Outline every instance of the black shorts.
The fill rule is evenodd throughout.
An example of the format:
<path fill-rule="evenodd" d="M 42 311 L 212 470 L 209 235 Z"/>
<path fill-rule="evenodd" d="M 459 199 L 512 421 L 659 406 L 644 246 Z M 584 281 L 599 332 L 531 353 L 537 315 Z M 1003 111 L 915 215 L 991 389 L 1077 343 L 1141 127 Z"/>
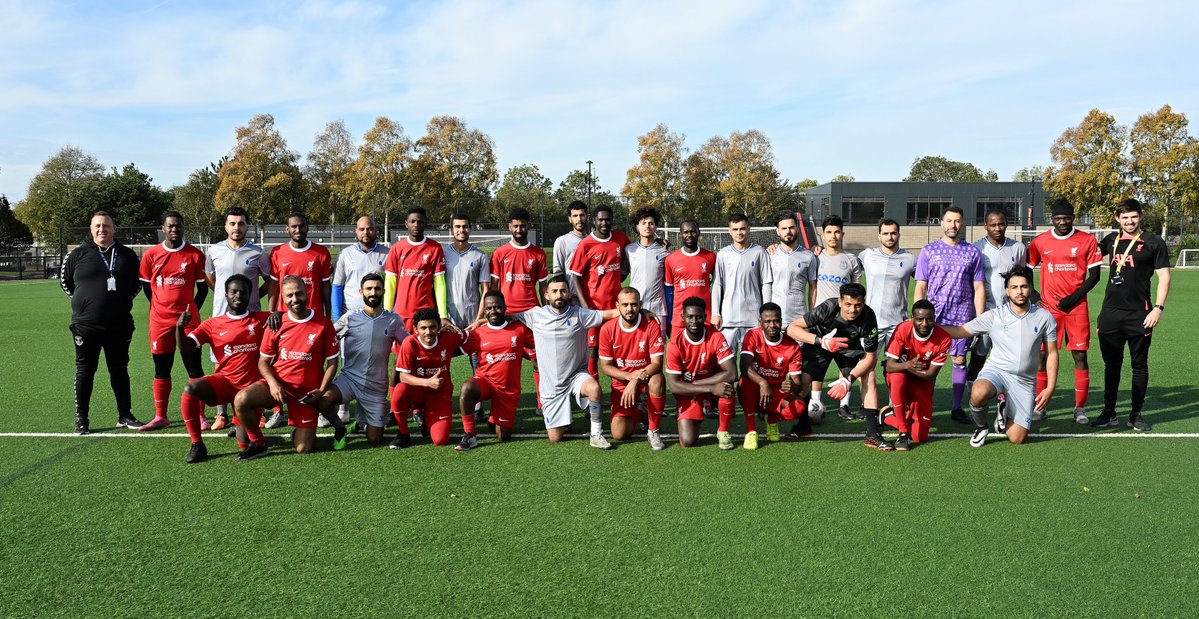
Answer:
<path fill-rule="evenodd" d="M 1147 337 L 1152 335 L 1152 330 L 1144 328 L 1144 321 L 1149 312 L 1144 310 L 1133 310 L 1103 307 L 1097 319 L 1097 334 L 1101 336 L 1105 334 L 1118 334 L 1130 337 L 1143 336 Z"/>
<path fill-rule="evenodd" d="M 855 367 L 861 359 L 860 355 L 851 356 L 841 353 L 831 353 L 818 346 L 804 344 L 803 349 L 803 372 L 811 376 L 813 381 L 823 381 L 831 363 L 835 361 L 842 376 L 848 376 L 849 372 Z M 861 351 L 853 351 L 856 353 Z"/>

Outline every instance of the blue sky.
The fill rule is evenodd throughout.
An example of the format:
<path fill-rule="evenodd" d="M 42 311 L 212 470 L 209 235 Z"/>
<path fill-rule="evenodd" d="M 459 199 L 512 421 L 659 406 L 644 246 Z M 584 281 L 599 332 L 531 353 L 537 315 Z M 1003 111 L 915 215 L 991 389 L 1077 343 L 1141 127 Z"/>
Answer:
<path fill-rule="evenodd" d="M 1199 54 L 1192 27 L 1199 22 L 1199 2 L 938 2 L 867 0 L 843 2 L 571 2 L 562 0 L 521 2 L 71 2 L 0 0 L 0 192 L 17 202 L 44 161 L 65 144 L 78 145 L 111 167 L 133 162 L 165 188 L 185 181 L 189 172 L 229 152 L 236 128 L 257 113 L 271 112 L 290 147 L 303 155 L 326 122 L 343 118 L 357 139 L 383 114 L 402 124 L 414 140 L 434 114 L 457 115 L 494 138 L 500 171 L 531 162 L 556 182 L 591 159 L 604 188 L 618 191 L 636 157 L 636 137 L 664 121 L 694 149 L 712 136 L 756 127 L 772 139 L 780 173 L 793 180 L 851 174 L 860 180 L 900 180 L 915 158 L 929 153 L 969 161 L 1006 179 L 1023 166 L 1048 163 L 1052 140 L 1096 106 L 1126 123 L 1167 103 L 1192 118 L 1199 109 L 1199 79 L 1192 65 Z"/>

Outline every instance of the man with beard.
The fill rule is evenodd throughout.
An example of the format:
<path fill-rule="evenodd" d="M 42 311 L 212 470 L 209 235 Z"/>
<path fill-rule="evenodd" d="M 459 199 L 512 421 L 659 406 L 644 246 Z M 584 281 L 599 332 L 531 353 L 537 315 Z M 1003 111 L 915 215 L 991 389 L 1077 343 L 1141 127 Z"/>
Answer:
<path fill-rule="evenodd" d="M 505 298 L 498 290 L 490 290 L 483 296 L 484 323 L 471 330 L 462 348 L 464 352 L 478 356 L 478 366 L 474 376 L 466 380 L 461 387 L 459 403 L 464 427 L 464 435 L 456 450 L 465 451 L 476 448 L 478 444 L 475 427 L 477 419 L 471 416 L 482 400 L 489 400 L 491 404 L 489 423 L 493 425 L 498 440 L 502 443 L 511 439 L 522 391 L 521 379 L 522 359 L 535 359 L 533 334 L 525 325 L 507 319 Z"/>
<path fill-rule="evenodd" d="M 668 318 L 670 308 L 667 303 L 666 288 L 664 284 L 664 262 L 670 252 L 663 241 L 657 238 L 657 232 L 662 220 L 661 214 L 655 208 L 642 208 L 634 212 L 631 219 L 635 224 L 639 239 L 626 246 L 625 252 L 629 266 L 629 286 L 637 290 L 643 307 L 664 320 Z"/>
<path fill-rule="evenodd" d="M 1033 275 L 1031 267 L 1014 267 L 1005 276 L 1008 303 L 983 313 L 962 326 L 940 325 L 950 336 L 959 340 L 982 334 L 990 334 L 993 348 L 971 389 L 970 416 L 976 428 L 970 440 L 971 447 L 983 447 L 990 432 L 986 418 L 986 406 L 1000 393 L 1007 395 L 1005 412 L 995 416 L 995 432 L 1006 434 L 1012 444 L 1023 444 L 1032 428 L 1034 409 L 1042 410 L 1048 405 L 1056 386 L 1058 360 L 1057 337 L 1057 323 L 1050 312 L 1031 302 Z M 1035 391 L 1039 352 L 1043 345 L 1047 352 L 1048 383 L 1042 391 Z"/>
<path fill-rule="evenodd" d="M 364 309 L 364 302 L 359 285 L 363 278 L 369 274 L 383 275 L 388 251 L 387 246 L 377 242 L 378 234 L 374 218 L 370 216 L 363 216 L 357 219 L 355 232 L 357 243 L 340 252 L 333 275 L 332 286 L 332 318 L 335 323 L 348 312 Z M 348 398 L 341 403 L 338 414 L 343 423 L 349 422 Z M 317 426 L 323 428 L 330 425 L 326 417 L 322 416 Z M 360 399 L 359 406 L 363 406 Z"/>
<path fill-rule="evenodd" d="M 743 213 L 734 213 L 729 218 L 728 229 L 732 242 L 717 253 L 716 270 L 712 286 L 712 325 L 721 331 L 731 349 L 736 353 L 741 347 L 741 341 L 747 331 L 756 324 L 755 310 L 771 297 L 773 279 L 768 255 L 763 247 L 749 240 L 749 220 Z"/>
<path fill-rule="evenodd" d="M 625 233 L 613 229 L 613 212 L 610 206 L 602 205 L 595 210 L 592 233 L 581 241 L 573 257 L 567 273 L 574 278 L 580 307 L 602 312 L 615 309 L 617 294 L 628 271 L 627 256 L 624 251 L 630 241 Z M 598 380 L 598 325 L 588 333 L 588 346 L 589 352 L 588 371 L 594 380 Z"/>
<path fill-rule="evenodd" d="M 780 440 L 779 421 L 786 420 L 796 422 L 789 435 L 795 438 L 811 435 L 811 426 L 807 414 L 806 398 L 802 392 L 810 378 L 805 378 L 802 371 L 802 355 L 800 343 L 783 333 L 782 309 L 774 303 L 764 303 L 759 310 L 759 328 L 751 329 L 746 335 L 741 353 L 742 376 L 739 385 L 742 408 L 745 414 L 747 431 L 743 446 L 747 450 L 758 449 L 757 415 L 764 414 L 767 422 L 767 440 L 773 442 Z"/>
<path fill-rule="evenodd" d="M 952 341 L 947 333 L 935 325 L 935 307 L 926 299 L 913 303 L 911 320 L 901 323 L 894 331 L 886 349 L 885 371 L 890 394 L 890 404 L 879 411 L 884 423 L 898 429 L 899 435 L 894 447 L 899 451 L 909 451 L 914 443 L 923 443 L 927 441 L 932 420 L 933 400 L 936 378 L 947 359 Z"/>
<path fill-rule="evenodd" d="M 1013 268 L 1027 265 L 1027 249 L 1023 242 L 1006 237 L 1007 224 L 1007 215 L 1002 209 L 988 210 L 984 218 L 986 236 L 973 243 L 979 250 L 983 258 L 986 281 L 986 310 L 992 310 L 1005 303 L 1007 298 L 1004 280 L 1004 274 Z M 972 381 L 976 378 L 984 363 L 991 347 L 990 336 L 980 336 L 977 340 L 971 356 L 968 374 L 968 381 Z M 998 406 L 1003 407 L 1003 395 Z M 1034 290 L 1033 298 L 1036 303 L 1037 296 Z"/>
<path fill-rule="evenodd" d="M 777 244 L 768 249 L 769 258 L 773 279 L 770 301 L 779 306 L 782 313 L 782 324 L 786 325 L 803 315 L 814 305 L 819 273 L 819 261 L 811 251 L 800 245 L 798 231 L 798 221 L 795 213 L 787 212 L 779 215 L 776 220 L 776 230 L 779 240 Z"/>
<path fill-rule="evenodd" d="M 613 439 L 617 441 L 629 440 L 642 419 L 642 401 L 645 400 L 648 423 L 647 439 L 654 451 L 666 448 L 659 435 L 661 419 L 665 404 L 665 389 L 662 374 L 662 363 L 665 352 L 660 321 L 642 316 L 641 294 L 635 287 L 625 287 L 617 295 L 617 309 L 620 316 L 607 321 L 601 326 L 599 341 L 599 362 L 601 371 L 612 379 L 612 413 L 611 428 Z"/>
<path fill-rule="evenodd" d="M 186 462 L 190 464 L 204 461 L 207 457 L 207 448 L 202 439 L 200 422 L 205 406 L 223 406 L 232 404 L 238 393 L 261 378 L 258 367 L 260 346 L 269 312 L 249 311 L 250 300 L 254 297 L 254 285 L 248 277 L 235 272 L 224 279 L 226 312 L 209 319 L 188 331 L 192 321 L 188 310 L 179 316 L 176 326 L 176 337 L 182 352 L 198 352 L 204 344 L 208 344 L 217 360 L 217 367 L 213 374 L 193 380 L 184 388 L 181 403 L 182 416 L 192 444 Z M 243 450 L 249 446 L 245 429 L 238 427 L 235 432 L 238 443 Z"/>
<path fill-rule="evenodd" d="M 683 317 L 683 303 L 690 298 L 699 298 L 704 301 L 706 307 L 711 304 L 711 291 L 712 279 L 715 272 L 716 254 L 708 249 L 699 247 L 699 225 L 695 219 L 681 221 L 680 228 L 681 247 L 666 258 L 665 265 L 665 285 L 667 293 L 673 304 L 670 338 L 673 342 L 686 326 Z"/>
<path fill-rule="evenodd" d="M 570 231 L 558 237 L 553 244 L 551 273 L 566 273 L 580 242 L 586 237 L 587 231 L 589 206 L 584 202 L 576 200 L 568 204 L 568 222 L 571 227 Z M 577 299 L 578 293 L 573 279 L 568 277 L 568 283 L 573 299 Z"/>
<path fill-rule="evenodd" d="M 848 283 L 860 283 L 864 270 L 858 257 L 843 250 L 844 228 L 843 220 L 835 215 L 831 215 L 822 220 L 821 235 L 824 246 L 818 257 L 817 289 L 812 308 L 830 299 L 838 299 L 840 295 L 840 287 Z M 826 410 L 822 400 L 824 375 L 812 375 L 812 385 L 810 415 L 812 421 L 818 423 L 822 420 Z M 849 413 L 849 396 L 848 390 L 843 398 L 838 398 L 843 417 Z M 815 350 L 805 349 L 805 357 L 810 357 L 819 352 Z"/>
<path fill-rule="evenodd" d="M 883 219 L 878 226 L 879 247 L 865 249 L 858 255 L 863 266 L 867 292 L 866 304 L 875 311 L 879 326 L 879 346 L 878 353 L 881 359 L 886 351 L 890 338 L 897 326 L 907 320 L 908 290 L 911 277 L 916 267 L 916 260 L 914 256 L 899 246 L 900 225 L 894 219 Z M 874 367 L 862 381 L 863 401 L 867 391 L 879 389 L 876 382 L 876 371 Z M 843 406 L 840 414 L 843 419 L 862 418 L 851 414 L 847 406 Z"/>

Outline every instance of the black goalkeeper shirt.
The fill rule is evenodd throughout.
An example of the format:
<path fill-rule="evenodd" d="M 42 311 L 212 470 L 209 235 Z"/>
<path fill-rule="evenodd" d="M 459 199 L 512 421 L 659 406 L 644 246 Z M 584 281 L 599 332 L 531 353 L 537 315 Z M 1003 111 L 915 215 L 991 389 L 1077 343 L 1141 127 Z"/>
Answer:
<path fill-rule="evenodd" d="M 875 312 L 868 306 L 864 306 L 862 313 L 852 322 L 846 321 L 840 313 L 839 298 L 830 298 L 817 305 L 804 316 L 809 331 L 819 337 L 836 330 L 836 337 L 848 337 L 848 347 L 837 353 L 852 358 L 859 358 L 865 355 L 867 351 L 876 351 L 878 344 L 878 328 Z"/>

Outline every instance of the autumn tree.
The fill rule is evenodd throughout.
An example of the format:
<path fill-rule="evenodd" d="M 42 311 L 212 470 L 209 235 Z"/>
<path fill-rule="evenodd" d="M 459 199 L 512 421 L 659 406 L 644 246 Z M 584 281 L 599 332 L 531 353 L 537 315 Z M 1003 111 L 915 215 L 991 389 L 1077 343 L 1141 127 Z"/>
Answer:
<path fill-rule="evenodd" d="M 683 210 L 688 217 L 696 219 L 701 222 L 713 223 L 719 220 L 724 207 L 724 197 L 721 187 L 729 175 L 725 166 L 725 152 L 728 147 L 728 139 L 721 136 L 714 136 L 689 155 L 685 160 L 683 180 Z"/>
<path fill-rule="evenodd" d="M 209 234 L 217 234 L 221 224 L 221 217 L 215 206 L 216 195 L 220 185 L 220 170 L 229 157 L 223 157 L 217 161 L 190 173 L 187 182 L 173 188 L 174 200 L 173 208 L 183 215 L 193 239 L 197 241 L 210 241 Z"/>
<path fill-rule="evenodd" d="M 503 181 L 497 193 L 495 206 L 483 217 L 490 222 L 507 222 L 510 209 L 519 207 L 528 209 L 536 220 L 548 214 L 551 221 L 556 219 L 550 214 L 554 207 L 553 182 L 541 173 L 537 165 L 527 164 L 511 168 L 505 173 Z"/>
<path fill-rule="evenodd" d="M 427 125 L 426 134 L 417 141 L 415 147 L 416 157 L 410 169 L 412 185 L 417 201 L 427 209 L 430 221 L 446 221 L 452 212 L 463 211 L 477 215 L 486 205 L 498 180 L 493 140 L 481 130 L 470 128 L 462 119 L 451 116 L 435 116 Z"/>
<path fill-rule="evenodd" d="M 315 136 L 313 146 L 307 156 L 307 163 L 303 170 L 309 201 L 308 215 L 315 221 L 328 221 L 332 231 L 338 222 L 351 223 L 354 219 L 353 201 L 351 197 L 352 167 L 356 150 L 353 137 L 345 125 L 344 121 L 339 119 L 328 123 L 323 131 Z"/>
<path fill-rule="evenodd" d="M 1051 147 L 1050 152 L 1053 165 L 1045 170 L 1045 189 L 1069 200 L 1080 214 L 1092 214 L 1097 224 L 1110 227 L 1114 221 L 1114 206 L 1119 200 L 1132 195 L 1132 187 L 1128 177 L 1128 159 L 1126 155 L 1128 140 L 1128 128 L 1118 124 L 1113 116 L 1098 109 L 1092 109 L 1078 126 L 1067 128 Z"/>
<path fill-rule="evenodd" d="M 654 207 L 660 210 L 668 222 L 678 219 L 682 198 L 686 153 L 685 135 L 671 132 L 665 123 L 659 123 L 654 129 L 638 137 L 638 147 L 639 161 L 627 171 L 626 181 L 622 193 L 630 202 L 630 208 Z"/>
<path fill-rule="evenodd" d="M 1015 173 L 1012 178 L 1012 182 L 1036 182 L 1043 181 L 1046 175 L 1046 167 L 1041 165 L 1036 165 L 1022 168 Z"/>
<path fill-rule="evenodd" d="M 65 239 L 60 239 L 60 230 L 69 227 L 87 226 L 92 211 L 74 196 L 87 181 L 104 176 L 105 168 L 96 158 L 77 147 L 68 145 L 62 148 L 44 163 L 41 170 L 30 182 L 25 199 L 16 205 L 15 214 L 41 242 L 49 246 L 55 246 Z M 69 242 L 78 242 L 75 238 Z"/>
<path fill-rule="evenodd" d="M 985 173 L 971 163 L 952 160 L 941 156 L 925 156 L 917 159 L 913 162 L 908 176 L 903 181 L 908 182 L 994 182 L 998 180 L 998 174 L 993 170 L 989 170 Z"/>
<path fill-rule="evenodd" d="M 1199 153 L 1195 139 L 1188 132 L 1188 120 L 1184 114 L 1174 112 L 1168 104 L 1156 111 L 1144 114 L 1137 119 L 1129 133 L 1131 152 L 1129 162 L 1132 181 L 1138 195 L 1147 207 L 1148 215 L 1161 222 L 1161 235 L 1166 236 L 1171 214 L 1177 215 L 1185 208 L 1194 213 L 1193 197 Z"/>
<path fill-rule="evenodd" d="M 724 176 L 720 189 L 723 199 L 723 215 L 729 215 L 735 212 L 744 212 L 757 222 L 768 220 L 777 212 L 782 202 L 784 188 L 780 184 L 780 175 L 774 165 L 773 145 L 763 132 L 753 129 L 743 132 L 733 132 L 728 139 L 723 158 Z"/>
<path fill-rule="evenodd" d="M 389 235 L 392 212 L 411 199 L 412 193 L 408 172 L 413 160 L 413 144 L 404 131 L 403 127 L 386 117 L 381 116 L 376 119 L 374 126 L 365 134 L 356 159 L 352 164 L 350 178 L 350 193 L 357 215 L 372 214 L 381 220 L 385 233 Z"/>
<path fill-rule="evenodd" d="M 273 115 L 261 114 L 252 118 L 248 124 L 236 129 L 236 143 L 227 162 L 220 169 L 220 183 L 216 196 L 216 208 L 221 211 L 235 205 L 247 209 L 259 225 L 269 222 L 283 222 L 288 214 L 303 207 L 303 189 L 302 176 L 297 164 L 299 155 L 288 149 L 286 142 L 276 129 Z"/>

